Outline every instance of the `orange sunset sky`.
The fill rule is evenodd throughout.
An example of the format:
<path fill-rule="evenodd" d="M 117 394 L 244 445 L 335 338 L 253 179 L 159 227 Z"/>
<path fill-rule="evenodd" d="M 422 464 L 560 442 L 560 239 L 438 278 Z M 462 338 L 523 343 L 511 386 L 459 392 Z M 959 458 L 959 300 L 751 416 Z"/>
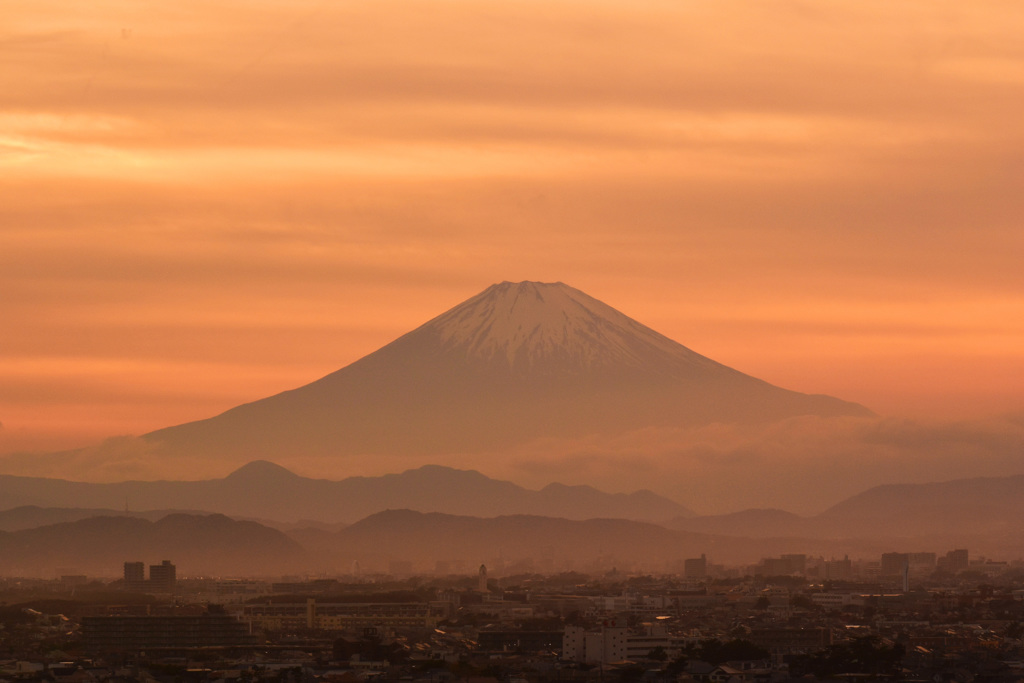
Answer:
<path fill-rule="evenodd" d="M 565 281 L 704 355 L 783 387 L 861 402 L 883 415 L 922 419 L 977 419 L 1024 410 L 1024 6 L 1019 2 L 840 0 L 757 2 L 733 0 L 353 1 L 7 0 L 0 32 L 0 452 L 62 450 L 210 416 L 234 405 L 307 383 L 363 356 L 498 280 Z"/>

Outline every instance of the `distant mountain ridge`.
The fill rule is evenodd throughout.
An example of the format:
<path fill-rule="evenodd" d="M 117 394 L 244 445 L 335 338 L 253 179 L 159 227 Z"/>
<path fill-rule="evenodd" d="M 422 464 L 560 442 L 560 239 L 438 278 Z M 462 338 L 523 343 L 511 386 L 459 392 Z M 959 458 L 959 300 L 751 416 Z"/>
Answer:
<path fill-rule="evenodd" d="M 507 515 L 489 518 L 386 509 L 341 530 L 299 529 L 286 534 L 253 522 L 238 522 L 221 515 L 169 515 L 155 522 L 131 517 L 97 517 L 14 532 L 0 532 L 0 576 L 45 576 L 60 566 L 91 576 L 118 576 L 126 558 L 152 563 L 168 558 L 177 564 L 180 576 L 276 576 L 309 572 L 345 575 L 359 567 L 368 573 L 387 573 L 395 560 L 411 561 L 413 573 L 432 573 L 444 562 L 452 573 L 470 572 L 483 561 L 500 573 L 563 571 L 568 567 L 585 572 L 626 571 L 680 572 L 683 560 L 703 554 L 716 563 L 748 563 L 785 553 L 804 553 L 812 557 L 875 557 L 890 551 L 933 551 L 939 554 L 956 546 L 992 556 L 993 548 L 1012 555 L 1024 551 L 1023 535 L 987 536 L 982 529 L 961 538 L 963 544 L 937 536 L 841 538 L 745 537 L 672 530 L 655 524 L 619 519 L 570 520 L 530 515 Z"/>
<path fill-rule="evenodd" d="M 470 515 L 391 508 L 375 512 L 338 531 L 315 524 L 283 533 L 253 522 L 236 522 L 222 515 L 169 514 L 153 521 L 120 515 L 93 517 L 12 532 L 0 531 L 0 574 L 40 575 L 60 565 L 97 575 L 117 574 L 123 559 L 171 559 L 188 572 L 219 572 L 229 575 L 268 575 L 287 572 L 348 573 L 356 564 L 372 572 L 386 572 L 392 560 L 413 561 L 414 572 L 430 572 L 441 563 L 469 568 L 496 558 L 512 571 L 535 571 L 570 566 L 586 571 L 605 571 L 611 567 L 678 572 L 681 560 L 705 554 L 715 563 L 750 563 L 784 553 L 804 553 L 810 556 L 877 558 L 882 552 L 945 552 L 957 547 L 1000 559 L 1012 559 L 1024 553 L 1024 534 L 1018 522 L 1024 512 L 1024 476 L 959 480 L 932 484 L 879 486 L 852 497 L 813 517 L 802 517 L 780 510 L 746 510 L 731 514 L 679 519 L 664 525 L 625 519 L 598 518 L 573 520 L 535 514 Z M 220 481 L 240 482 L 245 488 L 262 481 L 257 500 L 282 481 L 311 482 L 268 463 L 257 463 Z M 0 526 L 10 519 L 24 524 L 34 510 L 19 508 L 0 514 Z M 82 510 L 37 510 L 44 517 L 91 514 Z M 355 479 L 355 487 L 372 494 L 380 481 Z M 497 481 L 499 490 L 515 492 L 515 485 Z M 417 473 L 428 480 L 446 468 Z M 202 488 L 197 495 L 217 495 L 216 489 Z M 462 473 L 470 478 L 483 477 L 479 473 Z"/>
<path fill-rule="evenodd" d="M 154 509 L 134 512 L 130 515 L 154 521 L 171 513 L 206 514 L 213 512 L 256 521 L 283 529 L 309 528 L 336 529 L 339 522 L 354 523 L 383 511 L 416 508 L 421 512 L 484 518 L 517 515 L 583 520 L 599 518 L 655 522 L 667 528 L 719 537 L 751 538 L 854 539 L 946 538 L 951 543 L 981 538 L 1024 538 L 1017 522 L 1024 514 L 1024 475 L 966 479 L 926 484 L 897 484 L 874 487 L 838 503 L 818 515 L 806 517 L 781 510 L 749 509 L 722 515 L 698 516 L 678 503 L 644 490 L 630 494 L 608 494 L 591 488 L 551 484 L 537 492 L 485 476 L 478 472 L 431 466 L 380 477 L 354 477 L 336 482 L 304 478 L 272 463 L 256 461 L 221 479 L 195 482 L 125 482 L 117 484 L 96 484 L 0 475 L 0 500 L 14 507 L 0 511 L 0 530 L 12 531 L 97 516 L 126 516 L 115 505 L 126 501 L 145 502 Z"/>
<path fill-rule="evenodd" d="M 0 532 L 0 576 L 33 576 L 52 571 L 57 567 L 69 567 L 78 572 L 92 576 L 120 576 L 124 561 L 140 561 L 153 564 L 168 558 L 178 565 L 180 571 L 193 575 L 278 574 L 303 570 L 310 564 L 310 557 L 302 546 L 281 532 L 253 522 L 235 521 L 223 515 L 170 514 L 154 521 L 132 517 L 94 517 L 14 532 Z"/>
<path fill-rule="evenodd" d="M 654 426 L 688 426 L 722 422 L 759 422 L 803 415 L 830 416 L 872 416 L 865 407 L 830 397 L 789 391 L 736 371 L 690 350 L 578 290 L 561 283 L 505 282 L 495 285 L 352 364 L 307 385 L 233 408 L 215 417 L 158 430 L 141 437 L 167 457 L 187 453 L 229 462 L 254 458 L 278 459 L 285 454 L 335 457 L 372 454 L 419 456 L 488 452 L 542 438 L 572 438 L 597 434 L 618 434 Z"/>
<path fill-rule="evenodd" d="M 52 525 L 73 522 L 96 517 L 134 517 L 154 522 L 172 514 L 192 514 L 207 515 L 208 511 L 186 510 L 153 510 L 125 512 L 109 508 L 41 507 L 37 505 L 24 505 L 15 508 L 0 510 L 0 531 L 12 532 Z"/>
<path fill-rule="evenodd" d="M 338 481 L 304 478 L 272 462 L 253 461 L 221 479 L 198 481 L 134 481 L 106 484 L 0 475 L 0 500 L 11 506 L 67 507 L 117 509 L 125 507 L 157 509 L 200 510 L 238 517 L 292 522 L 302 519 L 331 523 L 352 522 L 389 508 L 410 508 L 428 512 L 490 516 L 509 514 L 528 514 L 575 519 L 606 517 L 660 521 L 694 514 L 681 504 L 647 491 L 611 494 L 588 487 L 552 484 L 537 492 L 510 482 L 492 479 L 478 472 L 432 465 L 380 477 L 353 477 Z M 0 529 L 5 516 L 0 512 Z"/>
<path fill-rule="evenodd" d="M 169 515 L 155 522 L 131 517 L 95 517 L 15 532 L 0 532 L 0 576 L 44 576 L 61 566 L 89 576 L 120 576 L 124 560 L 139 560 L 151 564 L 167 558 L 177 565 L 179 576 L 274 576 L 311 573 L 348 574 L 357 566 L 370 573 L 387 573 L 393 560 L 410 561 L 416 573 L 433 572 L 439 562 L 452 561 L 470 574 L 483 562 L 508 562 L 510 571 L 543 571 L 547 561 L 586 570 L 638 567 L 663 570 L 709 550 L 722 561 L 746 561 L 769 552 L 807 550 L 808 544 L 801 540 L 722 539 L 666 529 L 655 524 L 619 519 L 570 520 L 532 515 L 506 515 L 489 518 L 386 509 L 337 532 L 307 529 L 286 534 L 259 524 L 232 520 L 222 515 Z M 825 553 L 831 545 L 813 546 Z"/>
<path fill-rule="evenodd" d="M 683 560 L 705 555 L 714 563 L 756 563 L 759 559 L 787 553 L 803 553 L 813 557 L 878 557 L 881 553 L 896 550 L 949 550 L 940 538 L 897 538 L 891 537 L 829 538 L 733 536 L 674 530 L 650 523 L 612 519 L 566 520 L 527 515 L 513 515 L 485 518 L 389 509 L 371 516 L 336 533 L 296 534 L 292 536 L 309 547 L 327 566 L 344 570 L 356 561 L 363 567 L 385 568 L 392 559 L 412 561 L 416 572 L 431 571 L 437 562 L 463 559 L 463 565 L 478 561 L 508 561 L 506 570 L 516 572 L 543 571 L 546 561 L 563 568 L 570 563 L 576 569 L 587 572 L 607 570 L 681 572 Z M 1008 553 L 1024 551 L 1024 539 L 1017 537 L 1004 546 Z M 976 533 L 968 539 L 968 546 L 981 547 L 974 542 L 988 541 Z"/>
<path fill-rule="evenodd" d="M 991 553 L 1003 538 L 1009 547 L 1018 547 L 1024 538 L 1024 532 L 1019 530 L 1019 521 L 1024 515 L 1024 474 L 1005 477 L 974 478 L 922 484 L 889 484 L 874 487 L 844 500 L 815 516 L 803 517 L 780 510 L 747 510 L 724 515 L 687 517 L 670 521 L 665 526 L 678 530 L 727 536 L 763 538 L 774 537 L 829 539 L 858 538 L 918 539 L 951 544 L 984 543 Z"/>

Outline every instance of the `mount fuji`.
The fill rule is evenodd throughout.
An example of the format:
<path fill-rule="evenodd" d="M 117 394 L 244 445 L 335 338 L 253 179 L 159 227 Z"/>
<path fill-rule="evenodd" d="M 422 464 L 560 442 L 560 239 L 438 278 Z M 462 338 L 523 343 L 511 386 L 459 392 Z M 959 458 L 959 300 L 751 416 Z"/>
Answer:
<path fill-rule="evenodd" d="M 155 431 L 141 437 L 161 452 L 191 454 L 226 460 L 278 459 L 292 456 L 411 455 L 488 452 L 538 439 L 620 434 L 650 427 L 765 422 L 797 416 L 868 416 L 873 414 L 860 405 L 821 395 L 809 395 L 783 389 L 725 366 L 688 349 L 580 291 L 561 283 L 503 282 L 493 286 L 358 361 L 305 386 L 239 406 L 217 416 Z"/>

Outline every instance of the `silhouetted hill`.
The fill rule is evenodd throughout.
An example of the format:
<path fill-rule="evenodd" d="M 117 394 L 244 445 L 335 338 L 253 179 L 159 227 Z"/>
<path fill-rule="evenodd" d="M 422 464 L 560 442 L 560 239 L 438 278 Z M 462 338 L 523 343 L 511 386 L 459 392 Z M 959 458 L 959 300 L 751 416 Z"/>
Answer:
<path fill-rule="evenodd" d="M 500 557 L 513 559 L 532 558 L 537 562 L 547 559 L 563 562 L 569 560 L 591 561 L 603 556 L 613 563 L 617 560 L 623 565 L 641 559 L 646 563 L 656 564 L 697 550 L 700 545 L 698 536 L 681 534 L 653 524 L 612 519 L 570 520 L 527 515 L 516 515 L 485 518 L 416 512 L 408 510 L 389 510 L 371 516 L 352 525 L 337 534 L 338 544 L 356 559 L 362 555 L 364 566 L 386 558 L 410 559 L 427 566 L 436 561 L 455 558 L 466 559 L 477 563 Z M 362 549 L 373 549 L 370 554 Z"/>
<path fill-rule="evenodd" d="M 460 564 L 468 570 L 487 562 L 505 563 L 510 571 L 542 571 L 548 566 L 563 569 L 568 565 L 583 571 L 605 571 L 612 568 L 652 571 L 682 571 L 682 561 L 705 553 L 718 562 L 755 562 L 761 558 L 788 551 L 833 555 L 839 552 L 874 552 L 871 543 L 784 538 L 759 539 L 718 536 L 671 530 L 649 523 L 609 519 L 571 520 L 524 515 L 483 518 L 401 510 L 389 510 L 368 517 L 335 534 L 317 530 L 291 534 L 315 551 L 320 563 L 318 567 L 327 571 L 348 572 L 355 563 L 370 571 L 386 571 L 390 560 L 412 560 L 414 572 L 432 571 L 438 561 Z"/>
<path fill-rule="evenodd" d="M 710 534 L 761 538 L 776 537 L 811 536 L 815 531 L 811 520 L 786 511 L 773 509 L 750 509 L 728 514 L 679 518 L 664 524 L 667 528 Z"/>
<path fill-rule="evenodd" d="M 175 491 L 178 484 L 210 505 L 221 499 L 243 501 L 265 514 L 288 507 L 307 518 L 304 506 L 321 505 L 313 499 L 321 495 L 337 501 L 333 511 L 352 510 L 371 501 L 390 506 L 336 532 L 324 524 L 294 525 L 288 536 L 254 522 L 235 522 L 223 516 L 169 515 L 155 522 L 121 515 L 86 519 L 0 535 L 0 574 L 37 574 L 72 566 L 85 573 L 116 574 L 123 560 L 137 558 L 149 563 L 171 558 L 186 572 L 241 574 L 320 571 L 346 573 L 357 563 L 369 571 L 386 571 L 390 560 L 413 560 L 415 571 L 431 571 L 437 561 L 461 562 L 464 568 L 496 560 L 528 571 L 572 565 L 588 571 L 635 567 L 656 571 L 679 570 L 681 560 L 706 554 L 716 562 L 750 562 L 787 552 L 829 556 L 872 557 L 888 551 L 931 551 L 940 554 L 955 547 L 966 547 L 976 554 L 1012 558 L 1024 553 L 1024 533 L 1017 522 L 1024 510 L 1024 476 L 961 480 L 932 484 L 879 486 L 852 497 L 813 517 L 801 517 L 779 510 L 749 510 L 727 515 L 675 519 L 666 526 L 622 519 L 596 518 L 575 520 L 534 514 L 468 515 L 393 509 L 421 494 L 441 507 L 454 498 L 464 507 L 510 507 L 526 499 L 544 505 L 547 495 L 564 505 L 566 490 L 579 496 L 574 504 L 609 507 L 609 500 L 630 501 L 633 497 L 610 498 L 587 487 L 548 486 L 542 491 L 527 491 L 510 483 L 491 480 L 478 473 L 431 467 L 386 477 L 349 479 L 342 482 L 309 480 L 267 463 L 256 463 L 221 480 L 206 482 L 150 482 L 156 489 L 117 489 L 114 495 L 123 500 L 125 490 L 141 497 Z M 21 508 L 0 514 L 0 522 L 25 524 L 25 519 L 90 514 L 84 511 Z M 0 477 L 0 493 L 31 490 L 16 478 Z M 56 491 L 65 497 L 76 492 L 70 482 L 56 482 Z M 28 482 L 46 492 L 45 479 Z"/>
<path fill-rule="evenodd" d="M 632 519 L 665 520 L 693 514 L 684 506 L 647 491 L 626 494 L 608 494 L 586 486 L 551 485 L 540 491 L 529 490 L 512 483 L 488 478 L 480 472 L 430 466 L 378 477 L 354 477 L 339 481 L 304 478 L 267 461 L 252 462 L 222 479 L 199 481 L 124 482 L 104 484 L 0 475 L 0 499 L 15 506 L 51 506 L 116 509 L 125 505 L 173 509 L 204 510 L 240 517 L 289 522 L 305 519 L 331 523 L 354 521 L 388 508 L 409 508 L 427 512 L 492 516 L 504 514 L 531 514 L 578 519 L 612 517 Z"/>
<path fill-rule="evenodd" d="M 491 451 L 540 438 L 617 434 L 648 427 L 770 421 L 799 415 L 866 416 L 872 413 L 862 406 L 822 395 L 809 395 L 782 389 L 713 361 L 661 335 L 586 294 L 561 283 L 505 282 L 495 285 L 360 360 L 310 384 L 234 408 L 216 417 L 158 430 L 142 437 L 161 453 L 200 455 L 224 461 L 289 454 L 337 457 L 371 454 L 423 456 Z"/>
<path fill-rule="evenodd" d="M 67 522 L 72 522 L 94 517 L 135 517 L 155 522 L 171 514 L 191 514 L 195 515 L 210 514 L 206 511 L 170 509 L 125 512 L 106 508 L 45 508 L 33 505 L 29 505 L 0 511 L 0 531 L 16 531 Z"/>
<path fill-rule="evenodd" d="M 85 575 L 120 576 L 124 561 L 143 561 L 151 565 L 168 558 L 177 565 L 179 575 L 277 575 L 290 571 L 300 571 L 308 565 L 310 558 L 302 547 L 282 533 L 253 522 L 236 521 L 222 515 L 202 515 L 172 514 L 154 522 L 132 517 L 95 517 L 14 532 L 0 532 L 0 575 L 39 575 L 51 572 L 57 567 L 71 567 Z"/>
<path fill-rule="evenodd" d="M 919 535 L 943 533 L 958 535 L 983 533 L 987 535 L 1015 532 L 1024 513 L 1024 475 L 1016 476 L 966 479 L 924 484 L 894 484 L 875 487 L 839 503 L 816 517 L 818 523 L 845 535 L 877 534 L 881 530 L 890 535 Z"/>
<path fill-rule="evenodd" d="M 941 553 L 954 547 L 968 547 L 990 555 L 1009 557 L 1024 550 L 1024 534 L 1018 522 L 1024 514 L 1024 476 L 967 479 L 925 484 L 896 484 L 874 487 L 841 502 L 814 517 L 802 517 L 778 510 L 748 510 L 726 515 L 694 517 L 673 520 L 664 524 L 669 528 L 731 537 L 816 539 L 824 541 L 858 539 L 884 551 L 904 549 L 929 550 Z"/>

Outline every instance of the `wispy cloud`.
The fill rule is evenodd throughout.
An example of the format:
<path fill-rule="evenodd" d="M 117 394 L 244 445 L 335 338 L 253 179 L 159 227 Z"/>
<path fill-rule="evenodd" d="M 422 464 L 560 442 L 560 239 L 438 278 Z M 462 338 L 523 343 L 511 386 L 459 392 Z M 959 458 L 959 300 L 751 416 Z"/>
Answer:
<path fill-rule="evenodd" d="M 66 359 L 82 359 L 84 371 L 42 375 L 31 403 L 11 393 L 0 396 L 0 411 L 12 433 L 31 424 L 93 424 L 133 433 L 300 384 L 358 358 L 496 280 L 531 279 L 568 281 L 704 354 L 789 388 L 836 394 L 890 414 L 979 415 L 1021 406 L 1024 289 L 1021 174 L 1024 53 L 1017 45 L 1022 9 L 1013 3 L 845 1 L 827 3 L 515 2 L 426 1 L 137 3 L 107 0 L 79 7 L 55 0 L 7 2 L 0 37 L 6 67 L 0 75 L 0 287 L 6 367 L 66 367 Z M 150 413 L 102 410 L 109 385 L 85 382 L 90 365 L 111 358 L 168 366 L 184 382 L 225 388 L 205 403 L 162 378 L 136 389 L 140 404 L 164 392 L 165 406 Z M 82 445 L 101 436 L 97 430 L 69 430 L 63 445 Z M 114 372 L 120 391 L 130 393 L 131 373 Z M 243 377 L 229 360 L 238 356 L 250 366 Z M 81 397 L 73 412 L 61 397 Z M 0 387 L 17 379 L 0 370 Z"/>

